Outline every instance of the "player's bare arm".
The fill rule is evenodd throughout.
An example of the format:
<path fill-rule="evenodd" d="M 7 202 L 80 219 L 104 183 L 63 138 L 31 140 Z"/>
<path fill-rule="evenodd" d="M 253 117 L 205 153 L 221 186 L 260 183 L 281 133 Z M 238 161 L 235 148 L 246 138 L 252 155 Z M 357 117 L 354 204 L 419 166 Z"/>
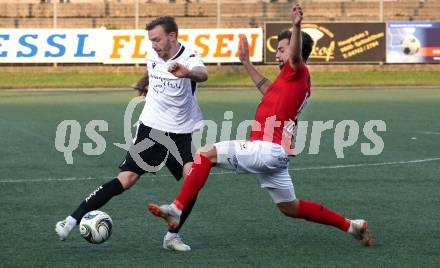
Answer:
<path fill-rule="evenodd" d="M 148 71 L 146 70 L 142 77 L 135 83 L 132 85 L 130 86 L 134 89 L 138 91 L 139 96 L 146 96 L 148 89 L 149 82 Z"/>
<path fill-rule="evenodd" d="M 293 6 L 290 14 L 290 18 L 293 25 L 292 29 L 292 33 L 290 43 L 290 58 L 289 63 L 293 69 L 298 69 L 298 68 L 302 62 L 301 47 L 302 49 L 301 28 L 301 24 L 303 17 L 303 13 L 302 8 L 299 3 Z"/>
<path fill-rule="evenodd" d="M 171 73 L 175 76 L 181 78 L 188 78 L 196 82 L 205 82 L 208 78 L 208 73 L 205 67 L 195 67 L 190 70 L 189 70 L 182 65 L 178 63 L 174 63 L 169 67 L 168 71 Z"/>
<path fill-rule="evenodd" d="M 239 59 L 243 65 L 244 68 L 254 82 L 259 91 L 264 95 L 270 86 L 271 85 L 271 81 L 264 77 L 253 65 L 250 60 L 249 55 L 249 45 L 246 37 L 242 36 L 240 41 L 239 50 Z"/>

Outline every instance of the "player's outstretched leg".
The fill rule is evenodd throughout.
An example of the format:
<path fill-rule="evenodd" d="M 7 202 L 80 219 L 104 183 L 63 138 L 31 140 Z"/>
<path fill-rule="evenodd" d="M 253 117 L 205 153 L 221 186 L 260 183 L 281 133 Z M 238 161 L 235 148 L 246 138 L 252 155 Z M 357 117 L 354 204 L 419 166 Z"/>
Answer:
<path fill-rule="evenodd" d="M 180 192 L 173 204 L 160 206 L 155 204 L 149 204 L 148 207 L 149 211 L 155 216 L 163 218 L 166 222 L 170 229 L 175 230 L 179 226 L 181 214 L 196 198 L 198 193 L 204 185 L 208 177 L 212 164 L 212 162 L 205 156 L 200 154 L 196 154 L 194 162 L 188 176 L 186 177 Z"/>
<path fill-rule="evenodd" d="M 207 156 L 197 153 L 195 156 L 195 160 L 188 175 L 185 180 L 178 195 L 173 203 L 179 210 L 184 211 L 193 201 L 197 196 L 198 192 L 202 189 L 208 178 L 213 162 Z"/>
<path fill-rule="evenodd" d="M 293 200 L 295 201 L 287 202 L 277 203 L 278 208 L 287 216 L 298 218 L 317 223 L 334 226 L 344 232 L 352 234 L 357 239 L 361 241 L 364 246 L 371 246 L 373 243 L 371 233 L 368 229 L 368 222 L 362 219 L 356 220 L 351 220 L 344 217 L 338 213 L 332 210 L 327 208 L 320 204 L 315 202 L 303 200 Z"/>
<path fill-rule="evenodd" d="M 99 209 L 105 204 L 113 197 L 120 194 L 125 190 L 118 178 L 116 178 L 100 186 L 87 197 L 72 214 L 68 216 L 63 220 L 56 223 L 55 230 L 60 240 L 64 241 L 79 222 L 86 213 L 90 211 Z"/>

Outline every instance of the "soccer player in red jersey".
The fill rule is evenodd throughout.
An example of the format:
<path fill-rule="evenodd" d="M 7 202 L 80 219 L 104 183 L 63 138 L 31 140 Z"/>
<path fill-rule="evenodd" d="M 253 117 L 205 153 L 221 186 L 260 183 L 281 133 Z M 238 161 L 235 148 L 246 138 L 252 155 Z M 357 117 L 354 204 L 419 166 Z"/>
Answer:
<path fill-rule="evenodd" d="M 203 147 L 197 151 L 192 168 L 183 185 L 179 194 L 172 204 L 159 206 L 154 204 L 148 206 L 151 213 L 166 220 L 170 229 L 178 226 L 181 214 L 205 184 L 212 166 L 216 166 L 237 171 L 257 174 L 260 180 L 261 187 L 266 188 L 274 202 L 282 213 L 289 217 L 298 218 L 322 224 L 330 225 L 350 234 L 367 246 L 372 245 L 372 238 L 367 226 L 367 221 L 362 219 L 354 220 L 348 219 L 316 202 L 308 201 L 296 198 L 293 183 L 288 171 L 289 155 L 292 151 L 291 146 L 292 135 L 296 127 L 297 117 L 306 103 L 310 95 L 310 78 L 308 69 L 305 64 L 312 50 L 313 41 L 309 35 L 301 31 L 301 24 L 303 17 L 303 12 L 300 4 L 295 4 L 290 13 L 290 18 L 293 24 L 292 31 L 283 31 L 278 37 L 278 44 L 276 56 L 280 63 L 281 71 L 275 80 L 271 82 L 259 73 L 251 63 L 249 59 L 249 47 L 246 39 L 242 38 L 239 50 L 239 59 L 263 96 L 257 109 L 249 141 L 224 141 Z"/>

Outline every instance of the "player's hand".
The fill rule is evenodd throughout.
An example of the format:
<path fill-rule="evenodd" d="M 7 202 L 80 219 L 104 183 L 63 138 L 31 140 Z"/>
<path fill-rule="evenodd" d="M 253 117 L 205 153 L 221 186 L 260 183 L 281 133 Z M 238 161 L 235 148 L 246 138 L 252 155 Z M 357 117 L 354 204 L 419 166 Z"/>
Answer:
<path fill-rule="evenodd" d="M 147 95 L 148 91 L 149 90 L 138 90 L 138 96 L 141 97 L 145 97 Z"/>
<path fill-rule="evenodd" d="M 175 76 L 181 78 L 185 78 L 189 76 L 189 70 L 187 69 L 182 65 L 178 63 L 174 63 L 169 66 L 168 71 L 174 75 Z"/>
<path fill-rule="evenodd" d="M 296 26 L 300 26 L 301 23 L 303 18 L 303 13 L 302 8 L 300 4 L 295 4 L 297 5 L 294 5 L 291 11 L 290 16 L 292 23 Z"/>
<path fill-rule="evenodd" d="M 240 37 L 239 50 L 239 55 L 238 55 L 240 62 L 245 63 L 246 63 L 250 62 L 249 53 L 249 45 L 247 39 L 245 35 L 243 35 Z"/>
<path fill-rule="evenodd" d="M 131 85 L 132 88 L 138 91 L 138 95 L 141 96 L 146 96 L 146 95 L 148 91 L 149 79 L 147 71 L 137 82 Z"/>

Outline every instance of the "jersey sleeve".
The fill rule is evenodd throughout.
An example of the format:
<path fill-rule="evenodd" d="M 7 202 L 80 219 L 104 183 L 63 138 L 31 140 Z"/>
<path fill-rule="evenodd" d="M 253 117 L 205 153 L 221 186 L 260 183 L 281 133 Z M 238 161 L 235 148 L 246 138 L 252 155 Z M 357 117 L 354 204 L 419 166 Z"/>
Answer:
<path fill-rule="evenodd" d="M 193 53 L 191 53 L 188 57 L 188 58 L 186 62 L 186 67 L 190 70 L 194 68 L 195 67 L 205 67 L 205 66 L 199 54 Z"/>

